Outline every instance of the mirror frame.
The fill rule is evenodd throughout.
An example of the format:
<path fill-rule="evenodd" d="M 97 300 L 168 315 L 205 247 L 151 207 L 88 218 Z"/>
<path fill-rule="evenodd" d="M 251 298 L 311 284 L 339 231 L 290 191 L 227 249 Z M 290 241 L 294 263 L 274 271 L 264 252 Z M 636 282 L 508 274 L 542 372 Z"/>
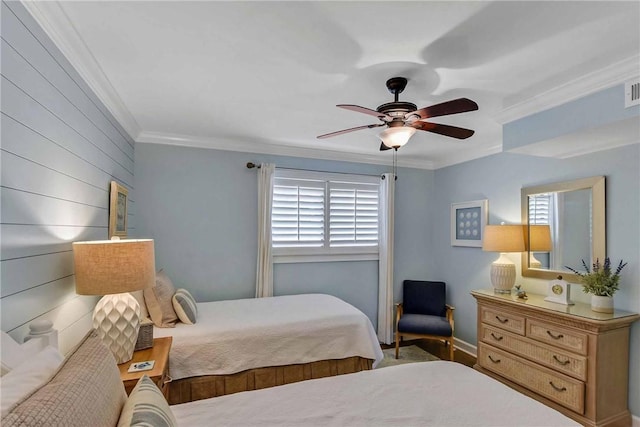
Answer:
<path fill-rule="evenodd" d="M 522 188 L 521 193 L 522 224 L 526 226 L 528 231 L 529 215 L 528 210 L 529 206 L 528 195 L 552 192 L 565 192 L 586 189 L 590 189 L 592 198 L 592 239 L 591 258 L 593 263 L 596 259 L 604 260 L 606 255 L 605 182 L 605 176 L 596 176 L 594 177 Z M 529 251 L 526 247 L 526 251 L 522 253 L 522 276 L 551 280 L 555 279 L 561 274 L 564 280 L 574 283 L 581 283 L 579 275 L 563 270 L 546 270 L 529 267 Z"/>

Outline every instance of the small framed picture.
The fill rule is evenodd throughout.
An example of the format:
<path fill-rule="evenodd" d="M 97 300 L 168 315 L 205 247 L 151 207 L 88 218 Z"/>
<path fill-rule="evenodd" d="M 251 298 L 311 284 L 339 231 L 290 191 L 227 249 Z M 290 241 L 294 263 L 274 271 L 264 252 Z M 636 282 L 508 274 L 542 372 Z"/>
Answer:
<path fill-rule="evenodd" d="M 109 223 L 109 238 L 114 236 L 123 237 L 127 237 L 127 208 L 128 190 L 123 186 L 119 184 L 115 181 L 111 181 L 110 188 Z"/>
<path fill-rule="evenodd" d="M 453 203 L 451 206 L 451 246 L 482 247 L 482 240 L 484 232 L 484 228 L 487 223 L 488 215 L 488 199 L 480 200 L 459 203 Z"/>

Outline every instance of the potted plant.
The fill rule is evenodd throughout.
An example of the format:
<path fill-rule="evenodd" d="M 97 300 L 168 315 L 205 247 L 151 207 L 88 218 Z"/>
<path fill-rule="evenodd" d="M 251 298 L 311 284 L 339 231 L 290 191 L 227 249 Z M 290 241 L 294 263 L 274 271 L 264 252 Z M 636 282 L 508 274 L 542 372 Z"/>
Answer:
<path fill-rule="evenodd" d="M 584 260 L 581 261 L 586 272 L 578 271 L 570 267 L 566 266 L 565 267 L 580 277 L 583 284 L 583 292 L 592 294 L 591 303 L 591 309 L 596 312 L 613 313 L 613 295 L 619 289 L 620 272 L 627 264 L 621 260 L 614 273 L 612 271 L 610 258 L 606 257 L 602 266 L 597 258 L 591 270 Z"/>

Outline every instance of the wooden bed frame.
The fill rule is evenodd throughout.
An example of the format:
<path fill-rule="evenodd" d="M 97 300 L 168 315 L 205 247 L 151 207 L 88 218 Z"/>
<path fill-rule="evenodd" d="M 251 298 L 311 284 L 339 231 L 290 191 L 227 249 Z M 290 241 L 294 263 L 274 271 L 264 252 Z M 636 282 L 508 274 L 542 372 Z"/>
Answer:
<path fill-rule="evenodd" d="M 230 394 L 239 392 L 267 388 L 307 380 L 352 373 L 372 369 L 373 360 L 355 356 L 343 359 L 323 360 L 309 363 L 251 369 L 237 373 L 226 375 L 212 375 L 187 378 L 172 381 L 169 388 L 169 401 L 171 405 Z"/>

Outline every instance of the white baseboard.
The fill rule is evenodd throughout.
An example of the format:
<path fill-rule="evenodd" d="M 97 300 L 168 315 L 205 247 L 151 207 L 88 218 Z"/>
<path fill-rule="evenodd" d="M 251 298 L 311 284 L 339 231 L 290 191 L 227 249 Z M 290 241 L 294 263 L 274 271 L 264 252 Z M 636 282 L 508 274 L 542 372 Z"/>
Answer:
<path fill-rule="evenodd" d="M 640 417 L 638 416 L 632 415 L 632 427 L 640 427 Z"/>
<path fill-rule="evenodd" d="M 471 356 L 476 357 L 477 357 L 477 347 L 460 339 L 456 338 L 454 338 L 454 347 L 459 350 L 471 355 Z M 635 427 L 637 426 L 632 426 Z"/>

